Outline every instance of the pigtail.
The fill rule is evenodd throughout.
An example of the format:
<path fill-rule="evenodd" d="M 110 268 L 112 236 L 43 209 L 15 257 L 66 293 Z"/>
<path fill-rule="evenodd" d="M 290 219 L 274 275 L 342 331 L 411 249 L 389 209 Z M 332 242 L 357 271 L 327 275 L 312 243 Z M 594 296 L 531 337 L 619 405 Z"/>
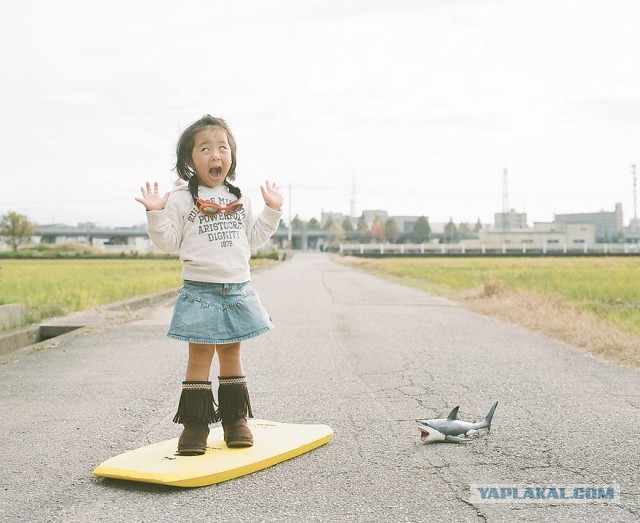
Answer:
<path fill-rule="evenodd" d="M 193 199 L 194 203 L 195 204 L 198 197 L 198 180 L 196 174 L 192 175 L 188 182 L 188 185 L 189 191 Z"/>
<path fill-rule="evenodd" d="M 196 175 L 193 175 L 188 182 L 188 188 L 191 195 L 195 203 L 198 197 L 199 193 L 198 189 L 199 185 L 198 180 Z M 241 190 L 235 186 L 225 179 L 224 184 L 228 189 L 236 198 L 236 199 L 240 199 L 242 195 Z"/>
<path fill-rule="evenodd" d="M 225 186 L 229 189 L 228 190 L 237 198 L 235 199 L 240 199 L 242 195 L 241 190 L 237 187 L 232 184 L 226 179 L 224 181 Z"/>

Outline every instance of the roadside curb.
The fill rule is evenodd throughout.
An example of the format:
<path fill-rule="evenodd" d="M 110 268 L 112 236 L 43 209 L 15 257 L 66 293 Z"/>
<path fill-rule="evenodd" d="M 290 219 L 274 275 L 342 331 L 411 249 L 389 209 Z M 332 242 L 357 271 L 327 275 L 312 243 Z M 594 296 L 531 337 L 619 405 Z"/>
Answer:
<path fill-rule="evenodd" d="M 63 316 L 49 318 L 38 324 L 24 326 L 4 332 L 0 331 L 0 356 L 5 357 L 12 353 L 11 359 L 20 354 L 43 347 L 55 346 L 63 337 L 80 335 L 84 329 L 100 327 L 122 318 L 122 314 L 152 306 L 176 298 L 181 286 L 149 294 L 138 296 L 101 305 L 91 309 L 76 312 Z M 267 262 L 251 268 L 252 273 L 271 268 L 276 262 L 271 263 Z M 7 362 L 4 358 L 0 363 Z"/>
<path fill-rule="evenodd" d="M 157 304 L 175 298 L 180 287 L 105 304 L 88 310 L 76 312 L 65 316 L 49 318 L 39 324 L 25 326 L 5 332 L 0 333 L 0 357 L 19 351 L 32 349 L 42 345 L 52 343 L 63 335 L 68 334 L 76 335 L 81 333 L 83 328 L 101 326 L 109 322 L 118 313 L 137 310 Z"/>
<path fill-rule="evenodd" d="M 158 303 L 175 297 L 180 289 L 180 287 L 175 288 L 151 294 L 140 296 L 111 303 L 103 306 L 110 311 L 120 311 L 135 310 L 157 304 Z"/>

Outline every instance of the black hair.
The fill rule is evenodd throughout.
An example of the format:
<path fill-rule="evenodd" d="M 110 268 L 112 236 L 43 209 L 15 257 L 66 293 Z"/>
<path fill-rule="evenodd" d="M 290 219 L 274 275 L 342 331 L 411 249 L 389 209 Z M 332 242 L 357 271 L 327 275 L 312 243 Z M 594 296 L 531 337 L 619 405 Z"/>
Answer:
<path fill-rule="evenodd" d="M 188 188 L 193 198 L 195 204 L 195 201 L 198 196 L 198 181 L 197 176 L 193 175 L 188 182 Z M 223 183 L 234 196 L 238 199 L 242 196 L 241 191 L 238 187 L 233 185 L 226 178 Z"/>
<path fill-rule="evenodd" d="M 187 181 L 189 190 L 195 202 L 198 195 L 198 180 L 193 166 L 192 153 L 195 135 L 201 130 L 207 127 L 219 127 L 226 133 L 229 143 L 231 151 L 231 166 L 223 183 L 238 200 L 241 196 L 241 192 L 239 188 L 231 184 L 229 180 L 234 180 L 237 162 L 236 155 L 236 143 L 233 134 L 224 119 L 211 116 L 207 114 L 187 127 L 180 136 L 176 149 L 176 164 L 175 169 L 180 179 Z"/>

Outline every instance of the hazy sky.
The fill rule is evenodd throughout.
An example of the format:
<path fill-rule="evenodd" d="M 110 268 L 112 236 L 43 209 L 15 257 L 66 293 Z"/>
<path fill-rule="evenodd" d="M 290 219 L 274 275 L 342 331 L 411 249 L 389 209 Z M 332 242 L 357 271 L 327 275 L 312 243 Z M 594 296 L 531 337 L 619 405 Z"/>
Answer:
<path fill-rule="evenodd" d="M 551 221 L 554 213 L 612 211 L 616 202 L 622 202 L 626 224 L 633 214 L 633 190 L 630 164 L 637 163 L 640 175 L 640 3 L 636 0 L 347 0 L 157 1 L 3 1 L 0 25 L 0 154 L 0 214 L 15 209 L 40 224 L 94 221 L 102 225 L 125 226 L 144 223 L 144 209 L 134 199 L 145 180 L 158 180 L 167 190 L 174 181 L 175 144 L 182 129 L 206 113 L 226 118 L 238 141 L 238 185 L 254 199 L 260 199 L 258 185 L 269 179 L 292 191 L 292 212 L 305 219 L 320 217 L 320 210 L 349 213 L 355 179 L 355 211 L 384 208 L 394 215 L 427 215 L 431 221 L 490 222 L 502 208 L 502 171 L 508 168 L 509 206 L 529 214 L 529 221 Z"/>

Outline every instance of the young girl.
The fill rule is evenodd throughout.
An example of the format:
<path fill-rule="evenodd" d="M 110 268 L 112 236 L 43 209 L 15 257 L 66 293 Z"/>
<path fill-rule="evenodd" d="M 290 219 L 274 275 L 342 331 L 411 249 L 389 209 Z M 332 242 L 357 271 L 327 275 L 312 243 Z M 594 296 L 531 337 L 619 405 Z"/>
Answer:
<path fill-rule="evenodd" d="M 221 421 L 227 447 L 246 447 L 254 444 L 247 420 L 252 414 L 240 352 L 240 342 L 259 335 L 273 328 L 273 323 L 254 290 L 249 286 L 250 274 L 249 261 L 251 250 L 265 244 L 276 230 L 282 214 L 283 196 L 275 185 L 268 182 L 261 190 L 266 206 L 257 214 L 238 188 L 229 182 L 235 178 L 236 162 L 236 142 L 225 120 L 207 115 L 192 124 L 182 133 L 177 146 L 176 172 L 187 183 L 161 196 L 157 183 L 141 188 L 142 198 L 136 198 L 147 210 L 148 233 L 154 244 L 165 252 L 179 252 L 184 283 L 176 302 L 168 337 L 188 342 L 189 356 L 178 409 L 173 421 L 185 425 L 178 443 L 178 453 L 185 455 L 199 455 L 205 452 L 210 423 Z M 213 357 L 216 352 L 219 360 L 218 411 L 214 402 L 209 375 Z"/>

